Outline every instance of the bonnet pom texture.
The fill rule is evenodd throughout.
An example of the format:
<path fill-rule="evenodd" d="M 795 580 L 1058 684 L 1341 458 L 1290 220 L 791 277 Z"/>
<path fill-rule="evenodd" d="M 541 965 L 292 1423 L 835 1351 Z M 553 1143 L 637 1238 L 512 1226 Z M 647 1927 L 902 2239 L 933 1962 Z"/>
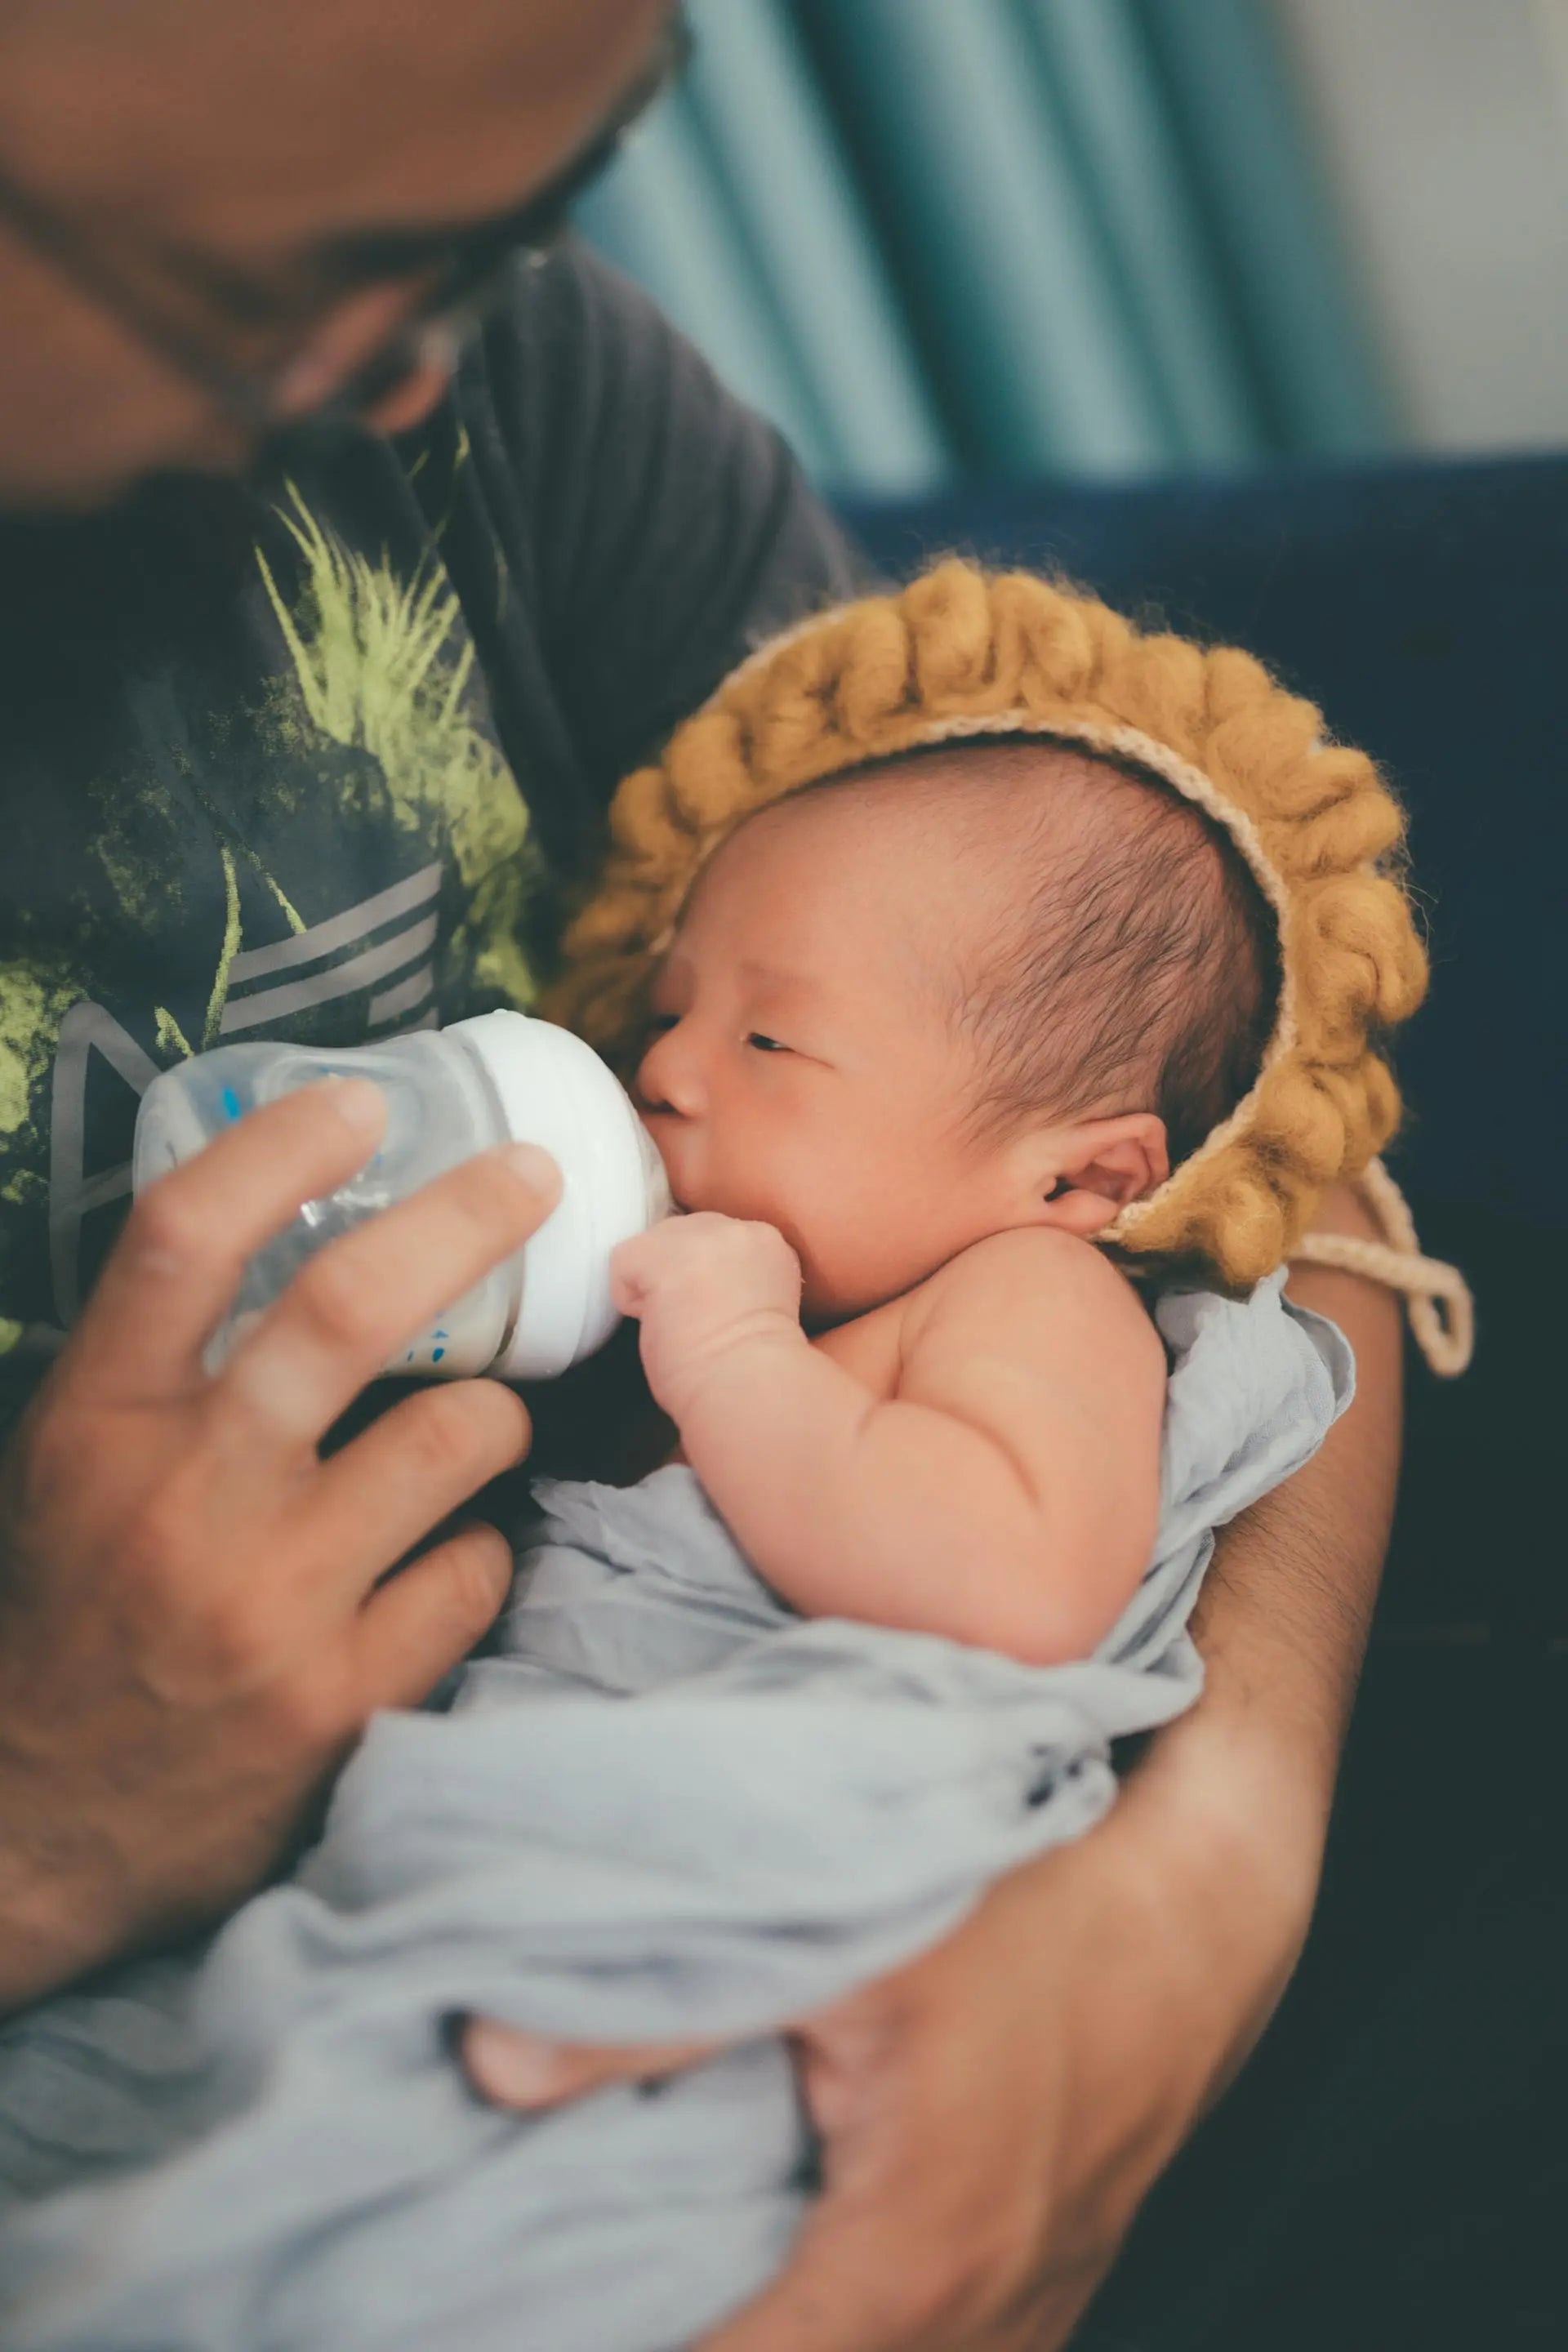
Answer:
<path fill-rule="evenodd" d="M 598 888 L 566 932 L 563 972 L 546 1006 L 626 1070 L 641 1047 L 647 983 L 696 873 L 727 835 L 754 811 L 799 788 L 931 744 L 1027 733 L 1096 752 L 1165 783 L 1227 833 L 1273 912 L 1282 982 L 1274 1029 L 1253 1086 L 1231 1115 L 1147 1198 L 1123 1210 L 1101 1237 L 1152 1271 L 1163 1264 L 1243 1291 L 1296 1254 L 1356 1266 L 1408 1292 L 1417 1336 L 1436 1370 L 1459 1370 L 1469 1353 L 1469 1297 L 1458 1276 L 1419 1256 L 1404 1204 L 1376 1158 L 1399 1124 L 1400 1095 L 1376 1042 L 1418 1007 L 1427 966 L 1394 862 L 1405 831 L 1399 808 L 1366 755 L 1326 740 L 1319 710 L 1287 691 L 1247 652 L 1141 631 L 1094 598 L 1022 572 L 992 572 L 950 558 L 900 592 L 868 598 L 812 618 L 755 652 L 671 738 L 661 760 L 626 777 L 611 804 L 609 851 Z M 1305 1237 L 1318 1201 L 1335 1180 L 1366 1178 L 1364 1188 L 1391 1246 Z"/>

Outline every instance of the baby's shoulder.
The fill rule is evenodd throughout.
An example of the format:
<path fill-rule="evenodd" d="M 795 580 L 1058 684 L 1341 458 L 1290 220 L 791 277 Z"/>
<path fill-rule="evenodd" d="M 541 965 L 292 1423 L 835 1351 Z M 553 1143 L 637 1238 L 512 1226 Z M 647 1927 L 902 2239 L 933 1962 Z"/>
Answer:
<path fill-rule="evenodd" d="M 1050 1225 L 1013 1228 L 986 1237 L 970 1245 L 936 1271 L 923 1286 L 926 1291 L 968 1292 L 984 1288 L 1012 1289 L 1021 1284 L 1030 1291 L 1068 1292 L 1107 1298 L 1122 1298 L 1142 1310 L 1132 1285 L 1099 1246 Z"/>
<path fill-rule="evenodd" d="M 910 1300 L 909 1337 L 924 1328 L 984 1319 L 997 1326 L 1050 1330 L 1058 1339 L 1091 1328 L 1101 1342 L 1110 1339 L 1163 1360 L 1162 1343 L 1138 1290 L 1108 1256 L 1092 1243 L 1051 1227 L 1033 1226 L 1002 1232 L 975 1243 L 936 1271 Z"/>

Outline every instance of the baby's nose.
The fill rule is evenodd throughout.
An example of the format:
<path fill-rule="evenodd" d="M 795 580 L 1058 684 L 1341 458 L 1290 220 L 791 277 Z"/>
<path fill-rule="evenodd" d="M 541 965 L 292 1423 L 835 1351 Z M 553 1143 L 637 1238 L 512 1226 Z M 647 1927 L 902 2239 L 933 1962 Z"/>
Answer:
<path fill-rule="evenodd" d="M 639 1107 L 651 1111 L 668 1111 L 688 1118 L 700 1115 L 705 1097 L 699 1059 L 689 1036 L 682 1034 L 684 1024 L 677 1023 L 658 1035 L 647 1049 L 637 1070 L 635 1089 Z"/>

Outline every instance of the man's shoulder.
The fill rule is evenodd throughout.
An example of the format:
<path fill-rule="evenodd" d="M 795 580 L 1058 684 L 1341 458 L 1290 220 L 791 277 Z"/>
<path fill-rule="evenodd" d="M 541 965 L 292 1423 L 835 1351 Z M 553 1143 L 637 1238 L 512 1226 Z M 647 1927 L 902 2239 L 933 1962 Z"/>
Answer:
<path fill-rule="evenodd" d="M 611 530 L 623 550 L 661 521 L 689 482 L 710 499 L 767 506 L 800 478 L 774 427 L 730 393 L 705 360 L 640 289 L 576 238 L 542 254 L 518 257 L 508 289 L 465 353 L 452 386 L 450 420 L 468 455 L 528 500 L 539 526 Z M 407 444 L 415 467 L 423 464 L 423 438 L 416 434 Z"/>
<path fill-rule="evenodd" d="M 505 661 L 510 633 L 526 614 L 568 737 L 606 792 L 755 645 L 811 612 L 852 594 L 864 577 L 859 560 L 774 429 L 726 389 L 702 357 L 641 292 L 579 243 L 518 266 L 511 294 L 466 358 L 446 409 L 401 447 L 409 478 L 477 622 L 481 660 Z"/>

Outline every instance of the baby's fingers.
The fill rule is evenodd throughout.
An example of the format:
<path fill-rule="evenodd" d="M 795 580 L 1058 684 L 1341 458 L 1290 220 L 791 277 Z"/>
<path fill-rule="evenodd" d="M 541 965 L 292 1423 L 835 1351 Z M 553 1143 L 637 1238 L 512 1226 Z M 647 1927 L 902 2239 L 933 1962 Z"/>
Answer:
<path fill-rule="evenodd" d="M 651 2081 L 674 2074 L 711 2055 L 720 2045 L 710 2042 L 625 2045 L 566 2045 L 553 2042 L 487 2020 L 469 2020 L 462 2032 L 462 2056 L 469 2078 L 481 2095 L 501 2105 L 527 2109 L 552 2107 L 619 2081 Z"/>
<path fill-rule="evenodd" d="M 612 1305 L 622 1317 L 639 1318 L 646 1304 L 650 1288 L 650 1272 L 647 1244 L 652 1236 L 647 1233 L 618 1244 L 610 1257 L 610 1284 Z"/>
<path fill-rule="evenodd" d="M 613 1302 L 622 1315 L 639 1315 L 657 1285 L 689 1276 L 693 1266 L 702 1264 L 702 1243 L 709 1227 L 724 1227 L 730 1221 L 717 1217 L 701 1215 L 666 1219 L 617 1245 L 611 1255 L 610 1266 Z"/>

